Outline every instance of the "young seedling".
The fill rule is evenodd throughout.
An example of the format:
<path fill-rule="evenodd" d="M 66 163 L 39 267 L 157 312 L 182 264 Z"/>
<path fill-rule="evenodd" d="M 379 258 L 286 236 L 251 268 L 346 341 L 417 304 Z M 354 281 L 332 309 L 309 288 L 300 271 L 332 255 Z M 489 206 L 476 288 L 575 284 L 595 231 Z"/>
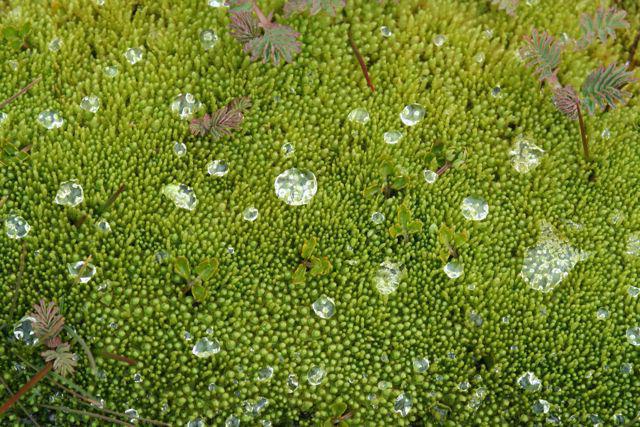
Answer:
<path fill-rule="evenodd" d="M 330 407 L 332 416 L 325 420 L 322 427 L 332 427 L 338 425 L 346 427 L 350 425 L 348 420 L 352 418 L 353 414 L 348 408 L 347 404 L 339 400 Z"/>
<path fill-rule="evenodd" d="M 304 241 L 300 253 L 302 260 L 292 275 L 292 284 L 301 284 L 306 282 L 307 273 L 313 276 L 318 276 L 327 274 L 332 270 L 332 265 L 326 256 L 321 258 L 314 255 L 317 245 L 317 239 L 314 237 Z"/>
<path fill-rule="evenodd" d="M 560 63 L 563 46 L 546 32 L 540 33 L 534 28 L 530 36 L 525 36 L 525 44 L 520 50 L 521 56 L 528 67 L 532 67 L 541 82 L 546 82 L 551 88 L 553 95 L 553 103 L 557 109 L 571 120 L 578 120 L 584 156 L 586 160 L 590 160 L 588 137 L 582 111 L 586 110 L 592 116 L 598 109 L 615 108 L 617 104 L 625 104 L 630 94 L 622 88 L 635 80 L 632 73 L 626 70 L 626 65 L 618 67 L 615 63 L 607 66 L 603 65 L 589 74 L 581 88 L 581 98 L 571 85 L 563 86 L 557 78 L 557 70 Z M 581 18 L 582 37 L 577 44 L 578 48 L 584 48 L 596 40 L 604 42 L 610 37 L 614 38 L 616 29 L 625 28 L 629 25 L 624 20 L 625 12 L 614 8 L 606 9 L 600 8 L 594 17 L 584 14 Z"/>
<path fill-rule="evenodd" d="M 435 142 L 430 151 L 425 158 L 426 165 L 432 170 L 436 170 L 436 174 L 440 176 L 453 167 L 458 167 L 463 164 L 466 156 L 466 152 L 456 153 L 450 150 L 446 150 L 444 145 L 440 142 Z"/>
<path fill-rule="evenodd" d="M 187 287 L 183 289 L 183 295 L 191 291 L 195 300 L 200 303 L 204 302 L 209 297 L 209 289 L 206 285 L 206 283 L 218 269 L 219 263 L 217 259 L 207 258 L 203 259 L 197 266 L 192 273 L 190 263 L 186 257 L 180 256 L 175 259 L 174 264 L 174 272 L 187 281 Z"/>
<path fill-rule="evenodd" d="M 438 230 L 438 240 L 439 246 L 438 251 L 438 255 L 442 262 L 446 264 L 451 258 L 459 258 L 459 249 L 468 241 L 468 234 L 466 230 L 460 232 L 456 232 L 455 227 L 450 227 L 443 223 Z"/>
<path fill-rule="evenodd" d="M 394 196 L 402 189 L 408 186 L 409 182 L 409 178 L 403 175 L 403 172 L 390 160 L 386 158 L 382 158 L 380 162 L 380 166 L 378 170 L 380 178 L 363 190 L 363 195 L 366 197 L 370 197 L 380 193 L 382 193 L 386 199 Z"/>
<path fill-rule="evenodd" d="M 421 221 L 413 219 L 411 211 L 405 202 L 398 207 L 396 223 L 389 228 L 389 233 L 392 238 L 397 239 L 398 237 L 402 237 L 404 242 L 407 242 L 412 234 L 416 234 L 422 232 L 423 224 Z"/>
<path fill-rule="evenodd" d="M 8 410 L 17 402 L 19 398 L 49 374 L 51 370 L 64 377 L 72 375 L 77 365 L 75 354 L 71 352 L 69 343 L 63 342 L 60 333 L 64 326 L 64 318 L 59 314 L 59 310 L 55 302 L 49 302 L 47 305 L 42 299 L 39 304 L 34 305 L 34 312 L 29 316 L 35 319 L 32 325 L 34 335 L 38 339 L 37 344 L 46 346 L 48 350 L 42 352 L 41 355 L 45 361 L 45 366 L 39 371 L 21 388 L 0 407 L 0 416 Z"/>
<path fill-rule="evenodd" d="M 196 118 L 191 121 L 190 128 L 192 134 L 196 136 L 203 136 L 208 134 L 212 136 L 215 142 L 224 136 L 228 136 L 234 131 L 239 129 L 244 119 L 245 112 L 251 107 L 251 99 L 247 97 L 234 98 L 230 103 L 211 114 L 206 114 L 200 118 Z"/>
<path fill-rule="evenodd" d="M 2 32 L 2 37 L 4 42 L 14 50 L 26 50 L 30 48 L 29 35 L 31 28 L 30 23 L 26 23 L 21 26 L 17 27 L 5 27 Z"/>

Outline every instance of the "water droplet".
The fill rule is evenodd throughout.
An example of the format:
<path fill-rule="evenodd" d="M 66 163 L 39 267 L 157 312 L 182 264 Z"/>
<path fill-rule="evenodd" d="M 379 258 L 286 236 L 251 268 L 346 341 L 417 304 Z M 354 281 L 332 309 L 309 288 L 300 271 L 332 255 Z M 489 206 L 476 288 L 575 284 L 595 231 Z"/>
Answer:
<path fill-rule="evenodd" d="M 390 37 L 394 34 L 393 33 L 387 26 L 381 26 L 380 29 L 380 31 L 383 37 Z"/>
<path fill-rule="evenodd" d="M 229 168 L 227 164 L 224 160 L 215 160 L 207 163 L 207 171 L 209 175 L 217 177 L 221 177 L 225 176 L 228 172 Z"/>
<path fill-rule="evenodd" d="M 36 321 L 35 318 L 28 316 L 24 316 L 14 325 L 13 334 L 15 339 L 22 342 L 24 344 L 29 346 L 34 345 L 38 343 L 38 339 L 35 334 L 33 328 L 33 323 Z"/>
<path fill-rule="evenodd" d="M 640 295 L 640 287 L 630 286 L 628 288 L 628 293 L 630 297 L 637 298 L 639 294 Z"/>
<path fill-rule="evenodd" d="M 377 387 L 381 390 L 383 390 L 390 389 L 392 386 L 391 382 L 385 381 L 379 381 L 377 385 Z"/>
<path fill-rule="evenodd" d="M 187 427 L 206 427 L 206 426 L 205 422 L 201 419 L 200 418 L 196 418 L 196 419 L 188 421 Z"/>
<path fill-rule="evenodd" d="M 218 43 L 219 38 L 215 31 L 211 30 L 212 29 L 208 29 L 200 32 L 200 39 L 203 49 L 207 51 L 214 47 Z"/>
<path fill-rule="evenodd" d="M 390 261 L 384 261 L 378 270 L 375 279 L 375 284 L 378 291 L 383 295 L 388 295 L 396 291 L 400 283 L 401 273 L 400 265 Z"/>
<path fill-rule="evenodd" d="M 315 195 L 317 191 L 317 181 L 313 172 L 306 170 L 301 170 L 292 168 L 285 171 L 276 177 L 274 184 L 276 194 L 279 199 L 292 206 L 298 206 L 308 204 Z"/>
<path fill-rule="evenodd" d="M 610 313 L 608 312 L 610 311 L 605 308 L 599 308 L 597 311 L 596 315 L 599 320 L 603 320 L 608 318 Z"/>
<path fill-rule="evenodd" d="M 550 409 L 550 405 L 548 401 L 541 399 L 537 399 L 532 406 L 532 409 L 535 414 L 546 414 L 548 413 Z"/>
<path fill-rule="evenodd" d="M 495 86 L 491 91 L 491 96 L 495 98 L 497 98 L 501 96 L 501 90 L 500 86 Z"/>
<path fill-rule="evenodd" d="M 527 7 L 528 6 L 534 6 L 538 4 L 539 2 L 539 0 L 526 0 Z"/>
<path fill-rule="evenodd" d="M 272 427 L 272 425 L 273 425 L 271 421 L 267 420 L 261 420 L 261 423 L 263 427 Z"/>
<path fill-rule="evenodd" d="M 135 373 L 133 377 L 134 382 L 139 383 L 143 382 L 142 381 L 142 377 L 140 373 Z"/>
<path fill-rule="evenodd" d="M 96 290 L 99 292 L 101 292 L 107 289 L 109 285 L 110 282 L 108 281 L 106 281 L 96 286 Z"/>
<path fill-rule="evenodd" d="M 226 7 L 226 0 L 209 0 L 207 4 L 211 7 L 218 8 Z"/>
<path fill-rule="evenodd" d="M 194 210 L 197 205 L 197 199 L 195 194 L 193 190 L 189 187 L 183 184 L 168 184 L 162 189 L 162 193 L 169 199 L 173 201 L 176 207 L 184 209 L 191 211 Z"/>
<path fill-rule="evenodd" d="M 459 277 L 464 273 L 464 269 L 463 265 L 460 261 L 456 260 L 450 260 L 443 268 L 443 270 L 447 276 L 451 279 L 455 279 Z"/>
<path fill-rule="evenodd" d="M 467 220 L 480 221 L 484 220 L 487 216 L 489 212 L 489 205 L 483 198 L 470 196 L 464 199 L 461 205 L 461 213 Z"/>
<path fill-rule="evenodd" d="M 210 383 L 208 386 L 208 390 L 211 391 L 215 391 L 217 387 L 215 383 Z"/>
<path fill-rule="evenodd" d="M 113 66 L 105 66 L 103 72 L 104 70 L 104 74 L 108 77 L 113 78 L 117 75 L 119 71 L 117 66 L 115 65 L 111 65 Z"/>
<path fill-rule="evenodd" d="M 52 52 L 57 52 L 60 50 L 63 43 L 61 39 L 57 37 L 50 41 L 48 45 L 48 49 Z"/>
<path fill-rule="evenodd" d="M 227 253 L 231 255 L 233 255 L 235 253 L 235 249 L 233 247 L 229 246 L 228 248 L 227 246 Z"/>
<path fill-rule="evenodd" d="M 462 391 L 465 391 L 469 389 L 470 387 L 470 383 L 467 381 L 463 381 L 465 382 L 461 382 L 458 386 L 458 389 Z"/>
<path fill-rule="evenodd" d="M 129 48 L 125 51 L 124 55 L 126 59 L 129 63 L 133 65 L 137 63 L 143 59 L 143 52 L 141 48 Z"/>
<path fill-rule="evenodd" d="M 190 341 L 192 339 L 192 335 L 189 333 L 191 332 L 185 331 L 183 335 L 183 336 L 186 341 Z"/>
<path fill-rule="evenodd" d="M 220 352 L 221 348 L 220 343 L 215 339 L 211 340 L 206 337 L 198 340 L 192 349 L 192 354 L 200 358 L 207 358 L 212 356 Z"/>
<path fill-rule="evenodd" d="M 20 239 L 26 237 L 30 231 L 31 227 L 21 216 L 10 214 L 5 220 L 4 224 L 5 228 L 6 235 L 11 239 Z"/>
<path fill-rule="evenodd" d="M 239 427 L 240 425 L 240 420 L 236 417 L 234 415 L 230 415 L 225 421 L 225 427 Z M 211 0 L 213 1 L 215 0 Z"/>
<path fill-rule="evenodd" d="M 395 130 L 393 131 L 388 131 L 383 134 L 383 138 L 385 143 L 392 145 L 394 145 L 398 143 L 403 137 L 403 133 L 400 131 Z"/>
<path fill-rule="evenodd" d="M 324 319 L 328 319 L 332 317 L 335 313 L 335 304 L 333 300 L 325 295 L 323 295 L 315 301 L 312 305 L 313 310 L 317 316 Z"/>
<path fill-rule="evenodd" d="M 182 119 L 188 119 L 200 108 L 201 104 L 191 93 L 187 93 L 183 94 L 181 93 L 175 97 L 171 105 L 171 110 L 175 113 Z"/>
<path fill-rule="evenodd" d="M 307 375 L 307 379 L 310 385 L 315 386 L 320 385 L 322 382 L 325 376 L 326 372 L 323 368 L 317 366 L 313 366 L 308 372 Z"/>
<path fill-rule="evenodd" d="M 367 110 L 363 108 L 356 108 L 351 111 L 348 115 L 347 119 L 352 122 L 363 124 L 365 124 L 370 121 L 370 116 Z"/>
<path fill-rule="evenodd" d="M 84 199 L 84 195 L 82 185 L 78 184 L 76 180 L 69 180 L 71 181 L 66 181 L 61 184 L 54 200 L 54 203 L 65 206 L 74 207 L 82 203 Z"/>
<path fill-rule="evenodd" d="M 299 386 L 299 383 L 297 375 L 293 374 L 289 374 L 287 380 L 287 384 L 289 392 L 289 393 L 293 393 Z"/>
<path fill-rule="evenodd" d="M 100 231 L 104 233 L 107 233 L 111 231 L 111 227 L 109 223 L 105 219 L 101 218 L 96 224 L 96 228 Z"/>
<path fill-rule="evenodd" d="M 482 326 L 483 322 L 483 319 L 481 315 L 477 313 L 472 311 L 469 316 L 471 321 L 477 326 L 479 327 Z"/>
<path fill-rule="evenodd" d="M 447 37 L 445 35 L 441 34 L 438 34 L 433 37 L 433 42 L 437 47 L 441 47 L 447 41 Z"/>
<path fill-rule="evenodd" d="M 620 368 L 620 372 L 624 374 L 631 374 L 633 371 L 633 365 L 630 363 L 622 363 Z"/>
<path fill-rule="evenodd" d="M 281 146 L 281 150 L 284 156 L 287 157 L 291 156 L 295 151 L 295 147 L 290 143 L 285 143 Z"/>
<path fill-rule="evenodd" d="M 517 382 L 525 391 L 532 392 L 538 391 L 541 387 L 541 381 L 536 377 L 534 373 L 530 372 L 526 372 L 518 378 Z"/>
<path fill-rule="evenodd" d="M 163 250 L 160 250 L 155 253 L 155 257 L 156 261 L 158 264 L 162 264 L 167 261 L 170 257 L 169 253 Z"/>
<path fill-rule="evenodd" d="M 430 365 L 430 361 L 425 357 L 421 357 L 423 358 L 417 358 L 413 360 L 413 366 L 415 371 L 421 373 L 423 373 L 427 371 Z"/>
<path fill-rule="evenodd" d="M 384 222 L 385 220 L 385 216 L 383 213 L 375 211 L 371 216 L 371 220 L 374 224 L 378 225 Z"/>
<path fill-rule="evenodd" d="M 615 425 L 623 425 L 626 423 L 626 419 L 623 414 L 619 413 L 615 413 L 612 418 Z"/>
<path fill-rule="evenodd" d="M 631 256 L 636 256 L 640 255 L 640 233 L 633 233 L 628 236 L 627 240 L 626 253 L 627 254 Z"/>
<path fill-rule="evenodd" d="M 402 417 L 406 417 L 409 413 L 411 409 L 412 405 L 412 400 L 410 396 L 403 392 L 399 394 L 394 403 L 394 412 L 399 413 Z"/>
<path fill-rule="evenodd" d="M 429 169 L 425 169 L 423 172 L 423 176 L 426 183 L 429 184 L 434 184 L 438 177 L 437 173 Z"/>
<path fill-rule="evenodd" d="M 8 114 L 3 112 L 0 112 L 0 125 L 2 125 L 8 118 Z"/>
<path fill-rule="evenodd" d="M 77 280 L 81 283 L 88 283 L 91 279 L 96 273 L 97 269 L 94 265 L 84 260 L 82 260 L 74 263 L 70 263 L 67 265 L 70 276 Z"/>
<path fill-rule="evenodd" d="M 483 52 L 479 52 L 474 56 L 474 60 L 479 64 L 482 64 L 485 60 L 485 55 Z"/>
<path fill-rule="evenodd" d="M 414 126 L 424 119 L 426 112 L 425 108 L 422 105 L 415 103 L 406 105 L 400 114 L 400 118 L 403 124 L 407 126 Z"/>
<path fill-rule="evenodd" d="M 90 96 L 86 96 L 81 100 L 80 107 L 80 108 L 91 113 L 95 113 L 99 110 L 100 106 L 100 101 L 98 97 L 94 95 L 88 95 Z"/>
<path fill-rule="evenodd" d="M 256 220 L 258 218 L 259 214 L 258 210 L 254 207 L 247 207 L 243 212 L 243 219 L 247 221 L 252 222 Z"/>
<path fill-rule="evenodd" d="M 61 115 L 59 111 L 50 109 L 42 112 L 38 115 L 37 120 L 42 126 L 49 130 L 62 127 L 64 123 L 64 120 Z"/>
<path fill-rule="evenodd" d="M 604 139 L 609 139 L 611 135 L 610 130 L 608 128 L 604 128 L 601 134 L 601 137 Z"/>
<path fill-rule="evenodd" d="M 272 366 L 268 366 L 258 371 L 257 376 L 257 380 L 263 382 L 261 381 L 266 381 L 272 378 L 274 370 Z"/>
<path fill-rule="evenodd" d="M 494 31 L 491 29 L 487 29 L 483 31 L 483 36 L 488 39 L 492 38 L 494 34 Z"/>
<path fill-rule="evenodd" d="M 179 158 L 184 156 L 185 155 L 187 151 L 187 147 L 184 143 L 176 141 L 173 146 L 173 151 L 175 155 Z"/>
<path fill-rule="evenodd" d="M 132 408 L 131 409 L 127 409 L 124 413 L 130 418 L 130 422 L 133 423 L 139 418 L 139 414 L 137 410 Z"/>
<path fill-rule="evenodd" d="M 537 146 L 532 142 L 522 137 L 518 137 L 515 142 L 509 153 L 511 163 L 515 170 L 520 173 L 527 173 L 529 172 L 538 166 L 545 151 L 541 148 Z"/>
<path fill-rule="evenodd" d="M 628 328 L 626 331 L 626 336 L 630 344 L 634 346 L 640 346 L 640 327 L 636 326 L 634 327 Z"/>
<path fill-rule="evenodd" d="M 550 224 L 544 222 L 541 226 L 541 230 L 537 245 L 533 247 L 527 248 L 523 262 L 523 266 L 520 274 L 532 289 L 544 292 L 549 292 L 555 288 L 569 273 L 578 262 L 587 258 L 588 254 L 576 249 L 559 239 L 554 233 L 553 229 Z"/>

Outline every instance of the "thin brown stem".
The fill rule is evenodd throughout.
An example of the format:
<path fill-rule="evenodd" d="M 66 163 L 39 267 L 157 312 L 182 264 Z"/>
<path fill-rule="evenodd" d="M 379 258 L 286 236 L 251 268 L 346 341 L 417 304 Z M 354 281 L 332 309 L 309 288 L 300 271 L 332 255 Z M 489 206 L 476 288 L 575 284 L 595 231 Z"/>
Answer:
<path fill-rule="evenodd" d="M 110 417 L 96 413 L 68 408 L 69 407 L 47 405 L 45 404 L 39 404 L 40 407 L 54 410 L 76 414 L 99 419 L 115 424 L 120 425 L 134 427 L 134 424 L 129 423 Z"/>
<path fill-rule="evenodd" d="M 579 104 L 577 104 L 577 110 L 580 130 L 582 142 L 582 146 L 585 159 L 588 161 L 590 157 L 589 152 L 588 140 L 586 132 L 586 129 L 581 110 Z"/>
<path fill-rule="evenodd" d="M 628 65 L 629 63 L 629 70 L 632 70 L 634 67 L 634 60 L 635 54 L 637 50 L 638 45 L 640 42 L 640 29 L 639 29 L 635 36 L 630 49 L 629 54 Z"/>
<path fill-rule="evenodd" d="M 272 24 L 270 19 L 265 16 L 263 12 L 257 5 L 254 0 L 253 2 L 252 0 L 252 7 L 254 11 L 257 16 L 259 21 L 262 28 L 267 28 Z"/>
<path fill-rule="evenodd" d="M 453 166 L 451 162 L 447 160 L 444 165 L 439 168 L 436 172 L 437 175 L 440 176 L 442 175 Z"/>
<path fill-rule="evenodd" d="M 39 76 L 17 92 L 17 93 L 6 99 L 0 103 L 0 110 L 8 105 L 12 102 L 19 97 L 24 94 L 34 86 L 40 81 L 42 80 L 42 76 Z"/>
<path fill-rule="evenodd" d="M 117 190 L 113 193 L 105 203 L 100 207 L 99 212 L 101 214 L 110 208 L 125 189 L 125 184 L 121 183 Z"/>
<path fill-rule="evenodd" d="M 39 427 L 41 427 L 33 417 L 20 402 L 16 402 L 16 404 L 21 411 L 27 416 L 34 426 Z M 13 392 L 9 385 L 5 382 L 1 375 L 0 377 L 0 381 L 3 385 L 10 395 L 13 395 Z"/>
<path fill-rule="evenodd" d="M 132 366 L 137 364 L 137 361 L 128 357 L 116 354 L 111 353 L 101 350 L 96 353 L 100 356 L 126 363 Z"/>
<path fill-rule="evenodd" d="M 88 263 L 91 261 L 92 257 L 92 255 L 89 255 L 83 262 L 83 263 L 78 272 L 77 279 L 76 279 L 79 284 L 81 277 L 87 267 Z"/>
<path fill-rule="evenodd" d="M 352 35 L 350 31 L 348 31 L 348 38 L 352 49 L 361 68 L 367 83 L 372 92 L 375 92 L 375 88 L 370 78 L 366 64 L 353 39 Z"/>
<path fill-rule="evenodd" d="M 0 407 L 0 416 L 6 412 L 17 402 L 20 397 L 28 391 L 47 375 L 51 371 L 53 366 L 53 362 L 47 362 L 43 368 L 38 372 L 24 385 L 13 395 Z"/>

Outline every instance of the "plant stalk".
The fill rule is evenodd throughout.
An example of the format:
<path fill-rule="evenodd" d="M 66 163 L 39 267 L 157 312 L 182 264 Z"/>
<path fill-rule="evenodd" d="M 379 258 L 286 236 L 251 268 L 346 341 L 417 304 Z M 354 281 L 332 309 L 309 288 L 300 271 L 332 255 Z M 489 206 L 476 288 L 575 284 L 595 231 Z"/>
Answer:
<path fill-rule="evenodd" d="M 577 104 L 577 110 L 579 122 L 580 131 L 581 135 L 583 151 L 585 159 L 587 162 L 590 158 L 588 143 L 588 137 L 587 139 L 586 129 L 581 110 L 579 104 Z"/>
<path fill-rule="evenodd" d="M 44 367 L 38 372 L 8 400 L 0 408 L 0 416 L 6 412 L 17 402 L 20 397 L 28 391 L 47 375 L 51 371 L 53 367 L 53 362 L 50 361 L 46 363 Z"/>
<path fill-rule="evenodd" d="M 350 31 L 348 31 L 348 38 L 352 49 L 361 68 L 367 83 L 372 92 L 375 92 L 375 88 L 370 78 L 366 64 L 353 39 L 352 35 Z"/>
<path fill-rule="evenodd" d="M 16 402 L 16 404 L 30 420 L 34 426 L 39 427 L 41 426 L 39 424 L 20 402 Z M 0 377 L 0 381 L 8 392 L 13 396 L 13 392 L 9 386 L 4 380 L 1 375 Z"/>
<path fill-rule="evenodd" d="M 86 411 L 78 410 L 66 407 L 60 406 L 54 406 L 50 405 L 40 404 L 40 407 L 49 409 L 81 415 L 94 418 L 100 419 L 114 424 L 126 426 L 134 427 L 134 425 L 114 418 L 109 417 L 96 413 Z"/>
<path fill-rule="evenodd" d="M 132 366 L 137 364 L 137 361 L 133 359 L 121 355 L 115 354 L 100 350 L 97 355 L 115 360 L 126 363 Z"/>
<path fill-rule="evenodd" d="M 25 93 L 38 83 L 38 82 L 42 80 L 42 76 L 39 76 L 17 92 L 17 93 L 6 99 L 0 103 L 0 110 L 8 105 L 16 99 Z"/>
<path fill-rule="evenodd" d="M 634 60 L 635 55 L 638 45 L 640 42 L 640 29 L 639 29 L 635 36 L 630 49 L 629 58 L 627 62 L 628 62 L 629 66 L 629 70 L 632 70 L 634 67 Z"/>

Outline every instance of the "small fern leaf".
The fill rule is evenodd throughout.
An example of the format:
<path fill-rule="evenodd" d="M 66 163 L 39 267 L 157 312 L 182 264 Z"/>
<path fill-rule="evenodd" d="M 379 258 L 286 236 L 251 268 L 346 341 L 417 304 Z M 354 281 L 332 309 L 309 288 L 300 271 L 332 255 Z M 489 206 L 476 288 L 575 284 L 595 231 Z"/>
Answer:
<path fill-rule="evenodd" d="M 625 19 L 626 11 L 616 9 L 615 7 L 609 8 L 600 7 L 593 16 L 586 14 L 582 14 L 580 18 L 580 28 L 582 36 L 578 42 L 578 48 L 585 48 L 598 38 L 604 44 L 610 36 L 614 40 L 616 30 L 628 28 L 629 24 Z"/>
<path fill-rule="evenodd" d="M 524 36 L 525 44 L 520 50 L 520 54 L 527 66 L 534 68 L 534 74 L 538 75 L 540 81 L 545 80 L 552 84 L 557 82 L 556 69 L 560 62 L 562 49 L 559 43 L 550 35 L 546 32 L 540 33 L 533 27 L 531 36 Z"/>
<path fill-rule="evenodd" d="M 512 16 L 516 16 L 517 8 L 519 4 L 519 0 L 491 0 L 491 4 L 497 5 L 499 10 L 504 10 L 508 15 Z"/>
<path fill-rule="evenodd" d="M 59 313 L 58 308 L 54 302 L 45 303 L 42 299 L 39 304 L 34 305 L 34 311 L 31 315 L 35 320 L 33 323 L 33 329 L 34 333 L 40 340 L 45 341 L 56 337 L 62 329 L 64 325 L 64 318 Z"/>
<path fill-rule="evenodd" d="M 572 120 L 578 120 L 578 110 L 580 102 L 580 99 L 573 87 L 569 85 L 565 87 L 560 87 L 553 90 L 553 103 L 558 110 Z"/>
<path fill-rule="evenodd" d="M 77 361 L 75 359 L 75 354 L 70 352 L 70 347 L 68 343 L 61 343 L 53 350 L 48 350 L 40 354 L 45 360 L 47 362 L 53 361 L 53 367 L 54 371 L 64 377 L 73 374 L 74 370 L 77 365 Z"/>
<path fill-rule="evenodd" d="M 251 11 L 240 11 L 235 13 L 230 13 L 230 22 L 229 27 L 231 36 L 243 45 L 247 43 L 251 40 L 261 35 L 262 31 L 259 26 L 259 21 Z"/>
<path fill-rule="evenodd" d="M 626 85 L 635 81 L 635 79 L 632 72 L 627 71 L 626 65 L 618 67 L 614 63 L 608 66 L 601 66 L 588 75 L 582 87 L 581 91 L 583 96 L 582 103 L 591 116 L 597 109 L 604 110 L 607 105 L 612 108 L 616 108 L 616 104 L 624 104 L 631 94 L 621 89 Z"/>
<path fill-rule="evenodd" d="M 301 43 L 296 39 L 301 35 L 288 26 L 274 23 L 270 23 L 269 25 L 263 26 L 264 34 L 249 41 L 244 47 L 245 51 L 251 53 L 251 61 L 261 59 L 264 64 L 271 60 L 277 66 L 283 61 L 292 62 L 294 55 L 300 52 Z"/>

